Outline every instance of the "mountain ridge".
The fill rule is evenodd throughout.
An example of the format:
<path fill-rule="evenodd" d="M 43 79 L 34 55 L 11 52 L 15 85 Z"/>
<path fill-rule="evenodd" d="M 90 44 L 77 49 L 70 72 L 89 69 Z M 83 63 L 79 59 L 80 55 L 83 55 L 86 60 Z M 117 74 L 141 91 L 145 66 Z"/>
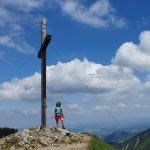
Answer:
<path fill-rule="evenodd" d="M 135 134 L 125 131 L 117 131 L 115 132 L 114 132 L 103 138 L 104 140 L 105 141 L 110 144 L 115 144 L 113 143 L 118 144 L 128 140 L 130 138 L 134 136 L 132 135 L 136 135 Z"/>
<path fill-rule="evenodd" d="M 142 132 L 134 136 L 126 141 L 122 143 L 117 145 L 118 146 L 115 146 L 121 150 L 149 150 L 150 148 L 150 129 L 147 129 Z"/>

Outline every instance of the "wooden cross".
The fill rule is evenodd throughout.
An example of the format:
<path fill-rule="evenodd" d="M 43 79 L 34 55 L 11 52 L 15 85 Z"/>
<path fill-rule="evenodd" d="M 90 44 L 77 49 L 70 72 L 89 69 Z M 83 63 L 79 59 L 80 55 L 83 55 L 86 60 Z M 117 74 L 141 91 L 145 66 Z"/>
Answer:
<path fill-rule="evenodd" d="M 46 20 L 44 17 L 41 22 L 41 45 L 40 49 L 38 53 L 38 58 L 41 58 L 41 129 L 47 128 L 46 127 L 46 106 L 47 108 L 46 101 L 46 49 L 52 38 L 51 35 L 46 35 Z"/>

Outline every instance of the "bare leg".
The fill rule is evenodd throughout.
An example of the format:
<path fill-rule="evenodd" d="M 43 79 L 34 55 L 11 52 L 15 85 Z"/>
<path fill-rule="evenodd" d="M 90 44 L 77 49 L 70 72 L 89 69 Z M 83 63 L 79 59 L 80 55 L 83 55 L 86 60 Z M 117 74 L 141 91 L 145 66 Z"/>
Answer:
<path fill-rule="evenodd" d="M 64 123 L 64 119 L 62 118 L 61 120 L 63 130 L 64 128 L 65 130 Z"/>
<path fill-rule="evenodd" d="M 56 127 L 59 128 L 59 124 L 57 123 L 56 122 Z"/>
<path fill-rule="evenodd" d="M 56 128 L 60 127 L 59 126 L 59 119 L 56 117 L 58 116 L 55 117 L 56 123 Z"/>

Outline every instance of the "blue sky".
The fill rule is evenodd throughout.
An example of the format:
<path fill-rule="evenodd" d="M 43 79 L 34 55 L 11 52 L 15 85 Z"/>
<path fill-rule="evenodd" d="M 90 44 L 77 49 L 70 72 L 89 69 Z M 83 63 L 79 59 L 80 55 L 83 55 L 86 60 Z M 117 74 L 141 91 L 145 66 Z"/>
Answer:
<path fill-rule="evenodd" d="M 0 66 L 1 70 L 0 83 L 0 98 L 1 104 L 0 108 L 1 114 L 1 126 L 10 126 L 22 128 L 36 125 L 40 125 L 40 60 L 36 58 L 40 45 L 40 21 L 44 16 L 47 20 L 47 34 L 52 34 L 52 40 L 47 50 L 47 125 L 55 122 L 49 119 L 49 115 L 51 114 L 57 100 L 62 102 L 66 116 L 66 124 L 69 126 L 77 126 L 80 121 L 82 125 L 94 123 L 100 123 L 110 121 L 115 122 L 113 118 L 121 123 L 121 119 L 140 118 L 148 117 L 150 104 L 149 98 L 150 78 L 149 74 L 150 70 L 150 46 L 149 42 L 150 36 L 150 19 L 149 10 L 150 2 L 147 0 L 128 0 L 124 1 L 114 0 L 28 0 L 24 1 L 16 0 L 1 0 L 0 5 Z"/>

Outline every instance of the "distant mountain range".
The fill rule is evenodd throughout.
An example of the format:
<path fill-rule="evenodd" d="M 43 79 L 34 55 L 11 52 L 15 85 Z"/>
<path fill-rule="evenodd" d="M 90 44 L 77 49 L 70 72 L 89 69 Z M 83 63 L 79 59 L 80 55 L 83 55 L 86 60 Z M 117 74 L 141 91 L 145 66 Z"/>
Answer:
<path fill-rule="evenodd" d="M 137 121 L 133 120 L 133 121 L 123 125 L 124 126 L 117 126 L 113 124 L 109 124 L 111 126 L 108 126 L 108 124 L 101 125 L 100 124 L 94 125 L 88 125 L 88 127 L 83 128 L 79 128 L 78 131 L 82 132 L 86 132 L 93 135 L 96 135 L 102 139 L 106 142 L 114 146 L 118 150 L 150 150 L 150 129 L 147 129 L 150 127 L 150 123 L 148 118 L 146 123 L 146 121 L 145 121 L 146 119 L 144 121 L 140 120 Z M 148 130 L 145 130 L 146 129 Z"/>
<path fill-rule="evenodd" d="M 134 133 L 132 133 L 124 131 L 117 131 L 105 137 L 104 140 L 105 141 L 110 144 L 114 144 L 112 145 L 116 144 L 123 143 L 123 142 L 128 140 L 130 138 L 136 134 Z"/>
<path fill-rule="evenodd" d="M 150 129 L 148 129 L 136 135 L 129 139 L 125 142 L 119 144 L 118 143 L 116 147 L 121 150 L 150 150 Z"/>

